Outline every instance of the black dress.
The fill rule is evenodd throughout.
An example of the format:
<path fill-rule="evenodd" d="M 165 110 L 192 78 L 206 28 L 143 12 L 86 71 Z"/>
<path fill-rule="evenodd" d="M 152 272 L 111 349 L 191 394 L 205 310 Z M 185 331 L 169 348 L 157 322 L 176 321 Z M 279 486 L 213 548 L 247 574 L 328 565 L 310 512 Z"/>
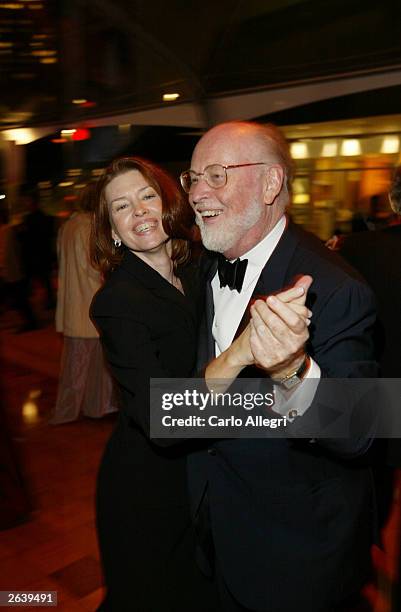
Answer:
<path fill-rule="evenodd" d="M 195 538 L 190 518 L 186 480 L 186 457 L 183 445 L 158 446 L 149 439 L 149 377 L 184 377 L 190 374 L 194 366 L 197 338 L 197 307 L 199 303 L 195 270 L 189 267 L 179 272 L 185 296 L 140 259 L 127 250 L 122 263 L 111 275 L 92 303 L 92 317 L 99 331 L 106 356 L 120 393 L 120 412 L 118 424 L 106 448 L 99 471 L 97 497 L 97 526 L 107 591 L 101 610 L 121 612 L 204 612 L 216 610 L 213 587 L 197 568 L 195 560 Z"/>

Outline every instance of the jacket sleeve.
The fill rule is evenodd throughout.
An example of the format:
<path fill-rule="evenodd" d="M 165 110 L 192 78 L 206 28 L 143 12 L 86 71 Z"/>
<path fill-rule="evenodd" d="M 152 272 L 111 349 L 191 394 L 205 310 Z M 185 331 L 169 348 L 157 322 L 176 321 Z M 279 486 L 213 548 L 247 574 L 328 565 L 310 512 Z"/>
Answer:
<path fill-rule="evenodd" d="M 321 369 L 322 377 L 312 404 L 302 417 L 296 419 L 291 427 L 292 436 L 307 438 L 309 432 L 312 438 L 316 432 L 316 442 L 337 455 L 348 457 L 361 455 L 369 448 L 377 423 L 377 387 L 375 380 L 378 375 L 378 366 L 374 359 L 373 328 L 376 317 L 376 307 L 373 293 L 364 283 L 348 278 L 330 294 L 312 318 L 310 353 Z M 351 379 L 372 379 L 367 381 L 360 381 Z"/>

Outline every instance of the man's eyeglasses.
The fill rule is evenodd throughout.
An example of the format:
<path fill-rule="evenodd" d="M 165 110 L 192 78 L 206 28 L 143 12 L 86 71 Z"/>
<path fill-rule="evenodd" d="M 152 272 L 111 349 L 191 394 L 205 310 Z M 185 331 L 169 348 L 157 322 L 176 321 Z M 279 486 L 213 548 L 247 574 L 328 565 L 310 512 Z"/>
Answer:
<path fill-rule="evenodd" d="M 198 184 L 200 178 L 203 177 L 207 184 L 212 188 L 217 189 L 226 185 L 227 181 L 227 170 L 230 169 L 250 166 L 263 165 L 269 165 L 265 162 L 255 162 L 253 163 L 249 163 L 230 165 L 213 164 L 206 167 L 202 173 L 198 173 L 191 169 L 188 170 L 181 173 L 180 180 L 182 187 L 186 193 L 190 193 L 193 187 Z"/>

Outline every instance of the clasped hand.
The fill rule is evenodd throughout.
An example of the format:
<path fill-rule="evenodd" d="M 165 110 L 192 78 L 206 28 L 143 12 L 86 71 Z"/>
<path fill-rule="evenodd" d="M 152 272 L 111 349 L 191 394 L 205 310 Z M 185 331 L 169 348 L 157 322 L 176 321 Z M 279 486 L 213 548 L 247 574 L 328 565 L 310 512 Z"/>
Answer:
<path fill-rule="evenodd" d="M 305 344 L 309 337 L 308 327 L 312 313 L 305 305 L 308 290 L 313 280 L 309 275 L 302 275 L 292 287 L 273 296 L 269 296 L 266 300 L 258 299 L 250 308 L 250 321 L 247 327 L 231 346 L 229 350 L 232 351 L 240 366 L 255 365 L 265 370 L 271 376 L 278 379 L 285 376 L 289 371 L 297 369 L 305 358 Z"/>

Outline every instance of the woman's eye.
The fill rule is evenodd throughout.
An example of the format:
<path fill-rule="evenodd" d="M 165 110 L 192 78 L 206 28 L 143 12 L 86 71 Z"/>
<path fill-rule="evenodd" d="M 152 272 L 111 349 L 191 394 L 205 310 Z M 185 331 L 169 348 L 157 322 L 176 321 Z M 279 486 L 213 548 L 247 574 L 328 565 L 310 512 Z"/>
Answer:
<path fill-rule="evenodd" d="M 129 205 L 126 203 L 120 203 L 122 204 L 118 204 L 115 209 L 116 211 L 117 212 L 127 207 Z"/>
<path fill-rule="evenodd" d="M 156 196 L 156 194 L 149 193 L 149 194 L 144 195 L 143 199 L 145 200 L 149 200 L 155 198 Z"/>

